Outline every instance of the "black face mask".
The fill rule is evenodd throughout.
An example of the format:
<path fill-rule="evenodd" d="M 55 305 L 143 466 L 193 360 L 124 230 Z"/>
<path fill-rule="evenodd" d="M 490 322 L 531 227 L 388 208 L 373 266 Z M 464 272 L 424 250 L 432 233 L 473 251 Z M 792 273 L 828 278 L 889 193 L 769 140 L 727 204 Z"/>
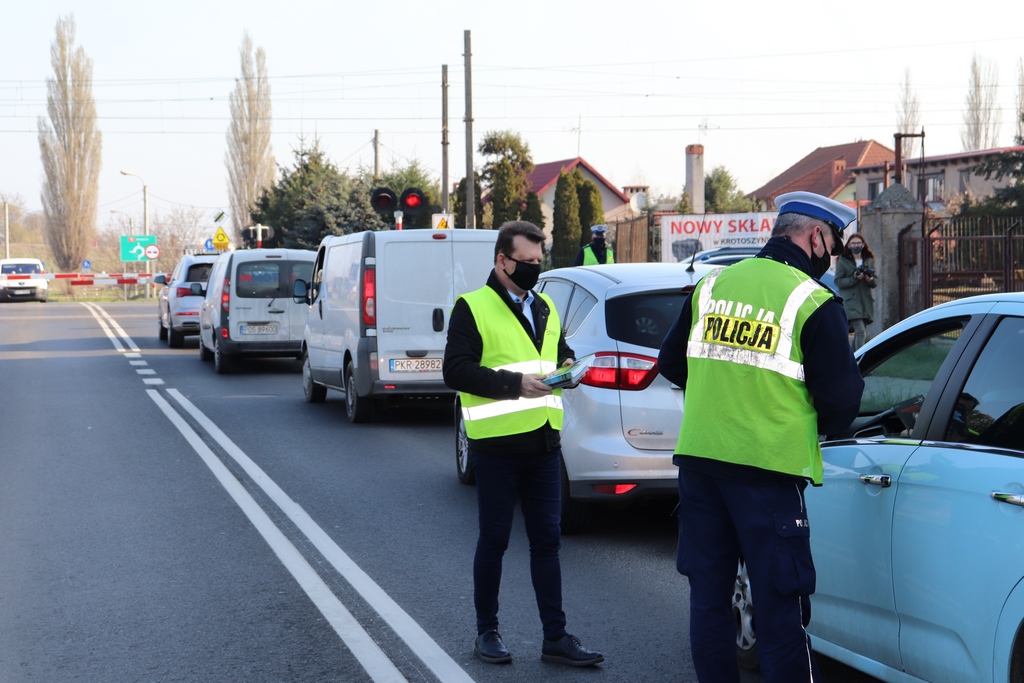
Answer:
<path fill-rule="evenodd" d="M 827 250 L 819 257 L 812 250 L 811 257 L 812 277 L 819 280 L 829 269 L 831 265 L 831 256 Z"/>
<path fill-rule="evenodd" d="M 603 247 L 605 244 L 605 237 L 593 237 L 592 242 L 593 246 L 598 247 Z"/>
<path fill-rule="evenodd" d="M 516 286 L 525 291 L 531 290 L 538 282 L 541 271 L 541 265 L 526 262 L 515 259 L 510 256 L 505 257 L 517 264 L 513 273 L 505 273 Z"/>

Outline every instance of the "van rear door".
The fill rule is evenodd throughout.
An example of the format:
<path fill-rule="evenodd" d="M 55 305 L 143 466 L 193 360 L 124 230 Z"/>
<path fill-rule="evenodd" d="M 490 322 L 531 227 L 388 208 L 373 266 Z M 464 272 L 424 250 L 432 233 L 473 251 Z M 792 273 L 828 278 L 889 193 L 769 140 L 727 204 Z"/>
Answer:
<path fill-rule="evenodd" d="M 378 232 L 376 250 L 377 338 L 379 378 L 384 381 L 424 380 L 437 382 L 442 380 L 441 368 L 446 340 L 448 317 L 457 295 L 476 289 L 484 284 L 493 265 L 495 231 L 441 230 L 405 232 L 400 239 L 387 239 L 387 235 Z"/>

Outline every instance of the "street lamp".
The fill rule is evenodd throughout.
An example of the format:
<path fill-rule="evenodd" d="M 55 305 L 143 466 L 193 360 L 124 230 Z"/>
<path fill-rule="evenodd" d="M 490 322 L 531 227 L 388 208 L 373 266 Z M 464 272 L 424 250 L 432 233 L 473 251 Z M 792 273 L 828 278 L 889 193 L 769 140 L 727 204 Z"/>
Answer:
<path fill-rule="evenodd" d="M 122 175 L 135 177 L 142 183 L 144 207 L 144 235 L 148 236 L 150 234 L 149 227 L 148 194 L 148 189 L 144 180 L 136 174 L 125 170 L 119 171 Z M 145 287 L 145 295 L 148 299 L 150 295 L 150 284 L 148 276 Z M 145 263 L 147 276 L 151 273 L 151 261 L 147 258 Z"/>

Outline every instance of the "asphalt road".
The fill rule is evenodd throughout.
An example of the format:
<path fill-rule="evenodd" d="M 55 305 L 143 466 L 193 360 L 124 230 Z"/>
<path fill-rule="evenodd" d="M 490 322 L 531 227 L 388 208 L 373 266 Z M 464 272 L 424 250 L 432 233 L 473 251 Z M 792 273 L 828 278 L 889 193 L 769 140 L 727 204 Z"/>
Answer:
<path fill-rule="evenodd" d="M 302 401 L 300 366 L 292 360 L 252 360 L 221 376 L 199 359 L 195 337 L 176 350 L 158 341 L 154 303 L 0 305 L 0 681 L 534 681 L 548 679 L 618 681 L 694 681 L 688 650 L 687 582 L 674 571 L 675 524 L 666 505 L 600 512 L 592 533 L 562 539 L 564 598 L 570 630 L 607 657 L 599 668 L 577 670 L 539 662 L 540 629 L 529 578 L 526 536 L 518 525 L 506 558 L 502 589 L 502 633 L 516 660 L 509 666 L 490 666 L 474 660 L 471 564 L 475 538 L 475 490 L 456 481 L 451 406 L 423 405 L 396 410 L 367 425 L 349 425 L 338 393 L 319 405 Z M 861 683 L 876 680 L 822 659 L 826 680 Z M 743 672 L 743 683 L 761 681 L 758 674 Z"/>

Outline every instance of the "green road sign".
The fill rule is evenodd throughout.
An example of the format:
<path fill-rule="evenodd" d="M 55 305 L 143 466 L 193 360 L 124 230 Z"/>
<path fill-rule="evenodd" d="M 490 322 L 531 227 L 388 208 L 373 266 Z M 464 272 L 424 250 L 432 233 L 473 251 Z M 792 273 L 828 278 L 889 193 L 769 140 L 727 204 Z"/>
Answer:
<path fill-rule="evenodd" d="M 123 262 L 144 262 L 150 260 L 145 254 L 145 250 L 147 246 L 157 244 L 157 235 L 147 235 L 145 236 L 137 235 L 135 236 L 120 236 L 120 260 Z"/>

